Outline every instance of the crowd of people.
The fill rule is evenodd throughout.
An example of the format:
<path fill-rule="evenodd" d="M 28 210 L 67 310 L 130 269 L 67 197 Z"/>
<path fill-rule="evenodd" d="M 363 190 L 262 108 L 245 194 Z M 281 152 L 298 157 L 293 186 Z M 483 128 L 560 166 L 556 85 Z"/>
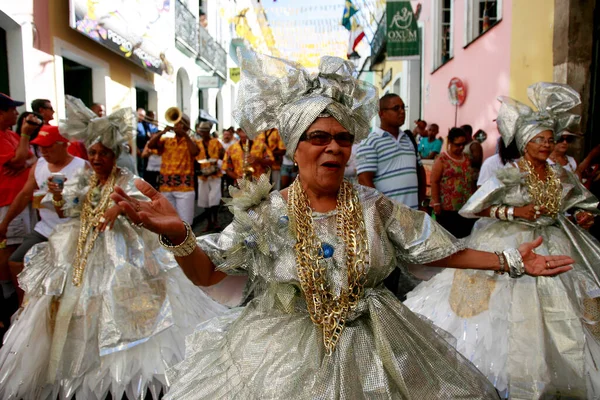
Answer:
<path fill-rule="evenodd" d="M 379 97 L 373 85 L 355 79 L 353 64 L 335 57 L 323 57 L 317 75 L 311 75 L 298 64 L 246 51 L 241 52 L 242 85 L 234 116 L 240 127 L 224 129 L 220 137 L 211 120 L 193 120 L 179 109 L 171 125 L 160 124 L 152 110 L 119 109 L 108 114 L 102 104 L 84 105 L 81 100 L 66 96 L 66 118 L 56 126 L 51 101 L 33 100 L 30 112 L 16 112 L 24 103 L 0 93 L 0 270 L 2 347 L 0 351 L 0 399 L 86 399 L 163 397 L 169 399 L 262 398 L 334 399 L 349 398 L 596 398 L 600 393 L 600 248 L 597 223 L 600 182 L 600 145 L 578 164 L 569 154 L 569 145 L 580 139 L 577 116 L 568 112 L 579 104 L 579 95 L 567 85 L 541 82 L 527 90 L 535 109 L 503 96 L 497 120 L 499 137 L 496 154 L 484 160 L 483 149 L 471 126 L 450 127 L 442 139 L 439 124 L 417 120 L 412 131 L 400 129 L 406 122 L 405 102 L 396 93 Z M 198 210 L 203 210 L 204 234 L 197 238 L 192 229 Z M 220 226 L 218 215 L 225 203 L 234 217 L 227 227 Z M 248 275 L 241 288 L 234 275 Z M 376 114 L 379 126 L 370 128 Z"/>

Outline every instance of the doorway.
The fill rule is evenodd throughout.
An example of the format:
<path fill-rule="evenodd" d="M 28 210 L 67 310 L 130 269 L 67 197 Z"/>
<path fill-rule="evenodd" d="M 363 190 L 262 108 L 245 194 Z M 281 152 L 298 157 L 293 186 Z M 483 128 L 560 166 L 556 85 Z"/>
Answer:
<path fill-rule="evenodd" d="M 93 103 L 93 94 L 92 69 L 67 58 L 63 57 L 64 91 L 65 95 L 70 95 L 75 97 L 81 99 L 86 106 L 90 108 Z"/>
<path fill-rule="evenodd" d="M 137 87 L 135 88 L 136 92 L 136 109 L 142 108 L 147 111 L 149 107 L 149 92 L 146 90 Z"/>
<path fill-rule="evenodd" d="M 7 48 L 6 31 L 0 27 L 0 92 L 6 94 L 10 96 L 9 80 L 8 63 Z"/>

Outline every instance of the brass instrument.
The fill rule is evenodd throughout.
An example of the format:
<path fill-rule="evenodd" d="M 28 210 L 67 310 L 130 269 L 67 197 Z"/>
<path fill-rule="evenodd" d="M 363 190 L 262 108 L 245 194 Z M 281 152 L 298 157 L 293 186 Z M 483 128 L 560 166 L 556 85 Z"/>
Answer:
<path fill-rule="evenodd" d="M 183 114 L 181 110 L 177 107 L 171 107 L 166 110 L 165 115 L 165 119 L 169 125 L 174 125 L 181 121 Z"/>
<path fill-rule="evenodd" d="M 244 152 L 242 170 L 243 175 L 243 179 L 250 180 L 251 180 L 253 175 L 255 171 L 253 167 L 249 164 L 248 160 L 250 153 L 250 146 L 249 139 L 246 139 L 246 141 L 242 146 Z"/>
<path fill-rule="evenodd" d="M 146 120 L 156 125 L 157 127 L 161 127 L 165 129 L 173 130 L 174 125 L 182 121 L 183 116 L 183 112 L 178 107 L 174 106 L 167 109 L 165 113 L 165 119 L 167 123 L 166 124 L 162 124 L 157 121 L 153 121 L 148 119 Z M 191 129 L 190 125 L 186 126 L 188 135 L 193 138 L 195 136 L 195 132 Z"/>

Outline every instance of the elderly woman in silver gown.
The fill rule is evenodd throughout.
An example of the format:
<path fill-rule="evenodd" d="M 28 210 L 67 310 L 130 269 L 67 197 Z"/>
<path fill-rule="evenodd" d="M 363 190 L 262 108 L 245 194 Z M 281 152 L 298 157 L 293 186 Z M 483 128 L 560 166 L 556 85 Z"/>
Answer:
<path fill-rule="evenodd" d="M 19 283 L 26 295 L 23 309 L 4 338 L 4 345 L 0 352 L 0 399 L 68 399 L 105 400 L 109 391 L 113 399 L 121 399 L 124 393 L 130 400 L 144 398 L 149 390 L 155 400 L 168 389 L 164 371 L 184 358 L 184 337 L 193 331 L 197 324 L 224 312 L 227 308 L 214 302 L 186 278 L 171 255 L 159 245 L 157 235 L 133 225 L 109 197 L 117 184 L 132 198 L 146 199 L 133 184 L 136 178 L 130 171 L 116 166 L 116 160 L 134 129 L 134 115 L 130 109 L 122 109 L 100 119 L 80 101 L 69 96 L 67 100 L 68 121 L 60 130 L 67 136 L 85 142 L 91 167 L 76 179 L 66 182 L 64 191 L 57 190 L 55 182 L 49 184 L 55 195 L 48 194 L 44 200 L 53 203 L 59 213 L 72 217 L 71 221 L 57 226 L 45 243 L 34 246 L 26 256 L 24 270 L 19 276 Z"/>
<path fill-rule="evenodd" d="M 425 321 L 408 310 L 381 283 L 398 264 L 416 263 L 438 266 L 490 269 L 501 268 L 498 255 L 467 249 L 426 215 L 393 202 L 373 189 L 350 184 L 342 179 L 353 142 L 365 137 L 377 108 L 377 89 L 354 78 L 354 68 L 349 62 L 333 57 L 323 57 L 318 74 L 311 76 L 297 64 L 248 52 L 241 55 L 243 75 L 236 117 L 246 132 L 253 134 L 275 126 L 282 132 L 289 156 L 298 164 L 299 176 L 288 190 L 270 192 L 271 187 L 266 175 L 254 182 L 242 181 L 230 204 L 235 220 L 221 233 L 196 239 L 162 195 L 140 180 L 135 184 L 153 200 L 139 203 L 117 188 L 113 196 L 133 220 L 158 233 L 192 281 L 203 286 L 220 281 L 227 274 L 249 274 L 254 296 L 247 306 L 201 325 L 186 342 L 186 359 L 168 373 L 172 383 L 168 399 L 300 399 L 497 398 L 495 388 Z M 543 257 L 533 253 L 539 241 L 508 250 L 513 268 L 530 275 L 554 275 L 569 270 L 569 257 Z"/>
<path fill-rule="evenodd" d="M 478 190 L 460 212 L 465 217 L 484 217 L 477 222 L 467 243 L 468 248 L 500 251 L 505 248 L 542 236 L 545 242 L 536 250 L 539 255 L 566 254 L 574 258 L 573 270 L 554 278 L 524 276 L 519 279 L 482 271 L 446 270 L 420 285 L 409 294 L 405 304 L 457 338 L 457 349 L 486 375 L 504 397 L 523 399 L 546 398 L 600 398 L 600 244 L 582 228 L 589 227 L 597 210 L 597 199 L 583 187 L 575 175 L 560 166 L 550 166 L 547 162 L 555 141 L 563 130 L 577 124 L 579 117 L 566 112 L 580 103 L 578 92 L 565 85 L 549 83 L 536 83 L 528 89 L 529 98 L 539 111 L 509 98 L 501 98 L 502 103 L 497 120 L 499 130 L 507 146 L 514 140 L 523 156 L 517 161 L 500 170 Z M 567 217 L 567 213 L 573 214 L 573 222 Z"/>

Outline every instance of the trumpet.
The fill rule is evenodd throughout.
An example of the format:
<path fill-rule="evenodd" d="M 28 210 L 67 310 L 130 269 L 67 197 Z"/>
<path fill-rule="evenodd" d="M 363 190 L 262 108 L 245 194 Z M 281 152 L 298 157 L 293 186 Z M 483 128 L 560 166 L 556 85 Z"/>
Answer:
<path fill-rule="evenodd" d="M 181 121 L 183 114 L 181 110 L 177 107 L 171 107 L 166 110 L 165 115 L 165 119 L 169 125 L 174 125 Z"/>
<path fill-rule="evenodd" d="M 183 117 L 183 112 L 178 107 L 174 106 L 167 109 L 165 113 L 165 119 L 168 123 L 162 123 L 156 120 L 147 117 L 143 120 L 154 125 L 160 129 L 164 129 L 173 130 L 173 126 L 181 121 Z M 192 137 L 194 133 L 188 125 L 188 132 Z"/>

